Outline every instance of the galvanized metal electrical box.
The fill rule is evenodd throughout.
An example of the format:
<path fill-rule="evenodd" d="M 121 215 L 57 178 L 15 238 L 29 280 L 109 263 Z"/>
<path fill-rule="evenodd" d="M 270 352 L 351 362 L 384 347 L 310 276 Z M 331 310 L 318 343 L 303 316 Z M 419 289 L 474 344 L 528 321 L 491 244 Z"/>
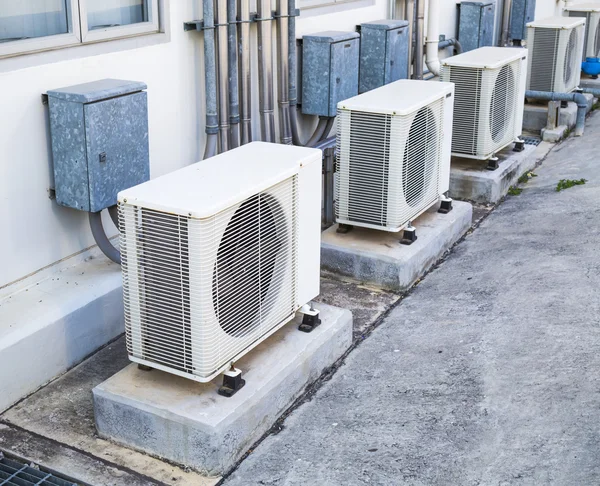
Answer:
<path fill-rule="evenodd" d="M 459 5 L 459 31 L 458 38 L 465 52 L 481 47 L 493 45 L 495 2 L 489 1 L 462 1 Z"/>
<path fill-rule="evenodd" d="M 97 212 L 116 204 L 118 192 L 149 180 L 148 115 L 146 85 L 140 82 L 107 79 L 99 81 L 48 91 L 49 110 L 56 197 L 57 202 L 61 205 L 84 211 Z"/>
<path fill-rule="evenodd" d="M 404 20 L 382 20 L 364 23 L 360 25 L 361 38 L 360 49 L 359 93 L 363 93 L 401 79 L 408 79 L 408 53 L 409 49 L 408 22 Z"/>
<path fill-rule="evenodd" d="M 509 38 L 515 40 L 525 40 L 527 37 L 527 31 L 526 24 L 535 20 L 535 16 L 536 0 L 512 0 L 512 4 L 509 31 Z"/>
<path fill-rule="evenodd" d="M 302 91 L 302 113 L 307 114 L 332 117 L 337 115 L 337 102 L 358 95 L 360 35 L 354 32 L 346 32 L 328 31 L 320 33 L 303 36 Z"/>

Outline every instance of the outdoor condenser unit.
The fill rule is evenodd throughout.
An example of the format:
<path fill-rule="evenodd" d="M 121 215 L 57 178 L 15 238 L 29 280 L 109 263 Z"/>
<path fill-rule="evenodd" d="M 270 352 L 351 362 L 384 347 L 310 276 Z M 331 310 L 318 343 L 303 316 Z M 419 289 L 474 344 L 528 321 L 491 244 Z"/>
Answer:
<path fill-rule="evenodd" d="M 585 30 L 585 19 L 581 18 L 561 17 L 552 17 L 529 23 L 527 43 L 529 54 L 527 89 L 539 91 L 567 93 L 577 88 L 580 82 L 581 62 L 583 51 L 583 42 Z"/>
<path fill-rule="evenodd" d="M 134 187 L 118 194 L 127 350 L 132 361 L 201 382 L 207 382 L 231 367 L 234 362 L 292 319 L 299 308 L 319 294 L 321 199 L 321 150 L 266 143 L 254 142 Z"/>
<path fill-rule="evenodd" d="M 440 200 L 449 187 L 449 178 L 454 86 L 450 83 L 409 80 L 401 80 L 338 103 L 337 147 L 338 152 L 337 223 L 366 227 L 393 232 L 397 232 L 407 227 L 411 221 Z"/>
<path fill-rule="evenodd" d="M 527 50 L 519 48 L 484 47 L 443 60 L 440 80 L 455 83 L 455 95 L 452 140 L 452 154 L 456 156 L 498 162 L 494 154 L 514 141 L 518 141 L 522 131 L 527 63 Z M 497 164 L 492 163 L 490 169 Z"/>
<path fill-rule="evenodd" d="M 583 61 L 588 57 L 596 58 L 600 56 L 600 3 L 582 3 L 565 7 L 565 11 L 570 18 L 586 18 L 586 32 L 584 36 Z"/>

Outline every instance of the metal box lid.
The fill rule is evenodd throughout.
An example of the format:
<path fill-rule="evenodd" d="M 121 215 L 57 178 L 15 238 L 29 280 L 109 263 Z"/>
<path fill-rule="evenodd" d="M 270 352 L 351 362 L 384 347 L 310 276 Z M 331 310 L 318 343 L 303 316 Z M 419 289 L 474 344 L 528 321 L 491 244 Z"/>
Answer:
<path fill-rule="evenodd" d="M 395 115 L 407 115 L 441 98 L 452 95 L 454 91 L 454 83 L 417 80 L 400 80 L 345 100 L 338 103 L 338 109 Z"/>
<path fill-rule="evenodd" d="M 210 217 L 298 173 L 301 168 L 311 163 L 321 163 L 322 152 L 318 149 L 261 142 L 252 142 L 120 192 L 117 201 L 143 206 L 150 209 L 202 219 Z"/>
<path fill-rule="evenodd" d="M 367 22 L 360 24 L 361 28 L 365 28 L 381 30 L 392 30 L 409 26 L 409 22 L 405 20 L 383 20 L 373 21 Z"/>
<path fill-rule="evenodd" d="M 494 1 L 463 1 L 459 3 L 462 5 L 472 5 L 478 7 L 484 7 L 489 5 L 493 5 Z"/>
<path fill-rule="evenodd" d="M 564 8 L 565 11 L 574 12 L 600 12 L 600 3 L 578 3 L 578 4 L 566 6 Z"/>
<path fill-rule="evenodd" d="M 342 42 L 350 40 L 359 38 L 361 36 L 355 32 L 333 31 L 325 31 L 306 35 L 303 36 L 304 41 L 309 40 L 312 42 L 329 43 L 333 43 Z"/>
<path fill-rule="evenodd" d="M 571 29 L 579 26 L 585 24 L 585 18 L 573 17 L 569 17 L 555 16 L 553 17 L 549 17 L 531 22 L 527 24 L 527 27 L 534 28 L 568 29 Z"/>
<path fill-rule="evenodd" d="M 53 98 L 60 99 L 65 101 L 83 103 L 90 103 L 106 99 L 141 91 L 146 89 L 147 85 L 142 82 L 112 79 L 105 79 L 96 81 L 72 86 L 48 91 L 48 96 Z"/>
<path fill-rule="evenodd" d="M 519 59 L 527 58 L 528 49 L 522 48 L 500 47 L 485 46 L 465 53 L 447 58 L 441 61 L 443 66 L 466 67 L 482 69 L 495 69 Z"/>

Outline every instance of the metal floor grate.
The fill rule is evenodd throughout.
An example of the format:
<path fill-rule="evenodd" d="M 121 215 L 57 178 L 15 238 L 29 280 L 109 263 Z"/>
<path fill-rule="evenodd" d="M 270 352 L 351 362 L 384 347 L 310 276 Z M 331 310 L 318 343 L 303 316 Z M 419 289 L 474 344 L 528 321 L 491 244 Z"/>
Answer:
<path fill-rule="evenodd" d="M 33 464 L 28 465 L 20 460 L 12 459 L 8 457 L 0 451 L 0 486 L 28 486 L 32 485 L 51 486 L 79 486 L 70 480 L 62 479 L 51 472 Z"/>
<path fill-rule="evenodd" d="M 523 137 L 522 135 L 521 139 L 525 142 L 526 145 L 530 145 L 537 146 L 541 143 L 541 139 L 536 137 Z"/>

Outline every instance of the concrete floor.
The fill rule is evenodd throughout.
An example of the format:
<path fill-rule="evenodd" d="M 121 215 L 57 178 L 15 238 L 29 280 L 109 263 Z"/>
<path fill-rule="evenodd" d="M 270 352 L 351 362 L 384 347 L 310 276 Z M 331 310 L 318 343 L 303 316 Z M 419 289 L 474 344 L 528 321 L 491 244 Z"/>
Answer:
<path fill-rule="evenodd" d="M 551 152 L 521 195 L 507 198 L 446 260 L 388 313 L 382 315 L 381 324 L 349 354 L 341 367 L 319 389 L 254 450 L 224 482 L 225 486 L 274 485 L 349 485 L 546 484 L 563 485 L 600 484 L 600 251 L 600 173 L 598 166 L 596 133 L 600 133 L 600 115 L 591 117 L 584 138 L 572 138 Z M 561 178 L 588 178 L 587 184 L 556 193 L 555 186 Z"/>

